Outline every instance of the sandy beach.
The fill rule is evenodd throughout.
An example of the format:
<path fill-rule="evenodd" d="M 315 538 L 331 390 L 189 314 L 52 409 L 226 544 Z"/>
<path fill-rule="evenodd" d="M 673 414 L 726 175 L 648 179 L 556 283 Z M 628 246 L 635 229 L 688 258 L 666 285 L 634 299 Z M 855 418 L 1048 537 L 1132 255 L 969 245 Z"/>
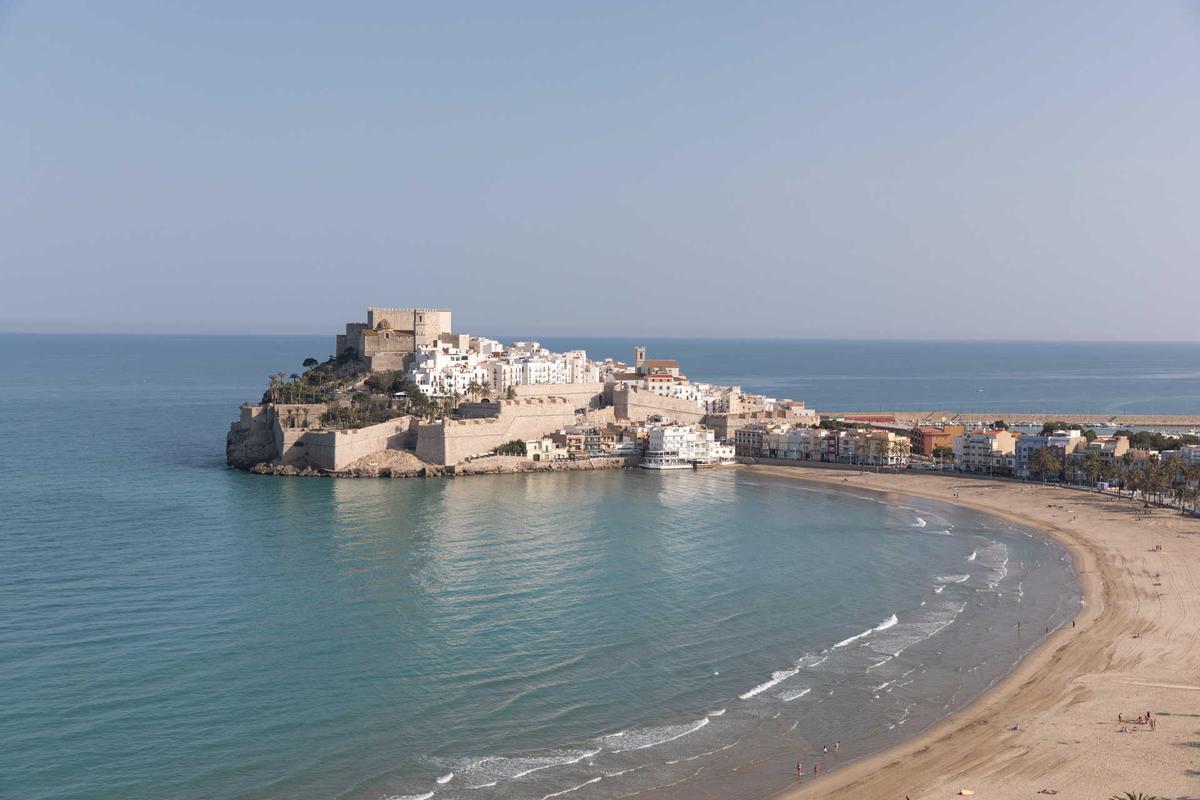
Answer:
<path fill-rule="evenodd" d="M 881 475 L 798 467 L 755 466 L 747 468 L 769 474 L 932 498 L 991 513 L 1046 532 L 1069 550 L 1083 591 L 1083 608 L 1074 623 L 1055 633 L 997 684 L 965 708 L 904 743 L 858 760 L 851 751 L 823 757 L 828 774 L 798 780 L 779 800 L 821 797 L 916 798 L 951 797 L 968 788 L 981 798 L 1106 798 L 1126 790 L 1169 797 L 1200 796 L 1200 535 L 1200 521 L 1158 508 L 1149 516 L 1137 515 L 1141 502 L 1068 489 L 934 474 Z M 1156 727 L 1125 723 L 1133 733 L 1121 733 L 1118 713 L 1132 719 L 1152 711 Z"/>

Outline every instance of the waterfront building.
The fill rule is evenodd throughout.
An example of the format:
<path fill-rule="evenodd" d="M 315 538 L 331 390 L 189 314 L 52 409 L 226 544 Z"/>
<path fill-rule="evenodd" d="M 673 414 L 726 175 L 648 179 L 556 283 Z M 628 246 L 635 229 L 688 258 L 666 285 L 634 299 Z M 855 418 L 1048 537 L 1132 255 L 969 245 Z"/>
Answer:
<path fill-rule="evenodd" d="M 1051 448 L 1065 465 L 1068 456 L 1087 447 L 1087 440 L 1078 429 L 1072 429 L 1065 431 L 1059 430 L 1048 434 L 1026 435 L 1020 437 L 1015 443 L 1013 458 L 1013 470 L 1016 475 L 1022 477 L 1029 477 L 1031 471 L 1030 466 L 1034 453 L 1041 448 Z"/>
<path fill-rule="evenodd" d="M 526 455 L 531 461 L 554 461 L 568 458 L 568 451 L 558 446 L 552 437 L 546 436 L 525 441 Z"/>
<path fill-rule="evenodd" d="M 1006 430 L 974 430 L 954 437 L 953 446 L 957 468 L 962 471 L 992 473 L 1009 469 L 1019 436 Z"/>
<path fill-rule="evenodd" d="M 886 466 L 901 466 L 907 462 L 911 447 L 908 437 L 891 430 L 873 429 L 848 429 L 837 432 L 838 439 L 837 460 L 843 463 Z"/>
<path fill-rule="evenodd" d="M 953 447 L 953 440 L 955 436 L 965 433 L 965 425 L 946 425 L 941 427 L 929 427 L 919 426 L 911 429 L 908 434 L 914 454 L 931 457 L 937 447 Z"/>
<path fill-rule="evenodd" d="M 698 426 L 686 425 L 666 425 L 650 429 L 645 456 L 642 466 L 648 469 L 663 469 L 686 468 L 698 464 L 720 464 L 733 463 L 735 459 L 735 449 L 733 445 L 716 441 L 712 430 Z"/>

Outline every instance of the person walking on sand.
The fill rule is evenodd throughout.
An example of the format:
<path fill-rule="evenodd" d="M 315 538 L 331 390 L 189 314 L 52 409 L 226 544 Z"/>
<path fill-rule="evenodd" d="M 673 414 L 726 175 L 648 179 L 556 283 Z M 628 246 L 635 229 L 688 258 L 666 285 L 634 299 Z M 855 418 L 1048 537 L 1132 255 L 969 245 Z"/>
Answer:
<path fill-rule="evenodd" d="M 803 775 L 803 767 L 801 761 L 797 761 L 796 766 L 796 771 L 798 775 Z"/>
<path fill-rule="evenodd" d="M 828 754 L 828 746 L 824 744 L 822 750 L 823 754 L 823 755 Z"/>

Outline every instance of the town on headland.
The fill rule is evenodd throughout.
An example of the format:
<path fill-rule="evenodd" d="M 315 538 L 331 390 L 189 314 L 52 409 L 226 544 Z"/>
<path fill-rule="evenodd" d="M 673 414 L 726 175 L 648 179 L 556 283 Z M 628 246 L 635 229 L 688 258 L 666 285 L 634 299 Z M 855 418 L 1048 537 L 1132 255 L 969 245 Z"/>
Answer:
<path fill-rule="evenodd" d="M 636 347 L 630 364 L 610 357 L 593 361 L 583 349 L 555 354 L 534 341 L 503 342 L 454 331 L 449 309 L 370 307 L 365 322 L 349 322 L 335 340 L 335 354 L 324 361 L 305 359 L 302 372 L 272 374 L 259 404 L 244 404 L 226 439 L 229 465 L 266 474 L 383 477 L 640 467 L 652 469 L 698 468 L 746 461 L 919 468 L 1027 477 L 1120 482 L 1131 464 L 1169 463 L 1200 470 L 1200 437 L 1191 431 L 1168 435 L 1154 430 L 1195 421 L 1165 417 L 1092 419 L 1067 415 L 1048 422 L 1021 414 L 970 415 L 951 412 L 818 413 L 798 400 L 778 399 L 728 386 L 690 380 L 674 359 L 648 357 L 645 347 Z"/>

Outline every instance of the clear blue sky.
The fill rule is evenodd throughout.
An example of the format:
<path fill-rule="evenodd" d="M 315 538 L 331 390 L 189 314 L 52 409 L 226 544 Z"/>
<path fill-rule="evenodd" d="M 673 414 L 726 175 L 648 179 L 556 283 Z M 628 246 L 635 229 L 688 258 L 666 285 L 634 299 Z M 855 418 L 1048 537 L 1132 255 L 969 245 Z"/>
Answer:
<path fill-rule="evenodd" d="M 370 305 L 449 305 L 463 331 L 495 332 L 949 338 L 1200 339 L 1200 3 L 1148 2 L 600 3 L 0 2 L 0 330 L 328 333 Z"/>

